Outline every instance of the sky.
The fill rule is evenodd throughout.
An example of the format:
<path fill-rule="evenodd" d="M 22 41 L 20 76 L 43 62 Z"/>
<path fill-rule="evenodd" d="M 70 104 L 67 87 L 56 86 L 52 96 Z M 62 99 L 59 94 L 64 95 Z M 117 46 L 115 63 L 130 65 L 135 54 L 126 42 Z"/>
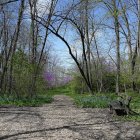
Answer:
<path fill-rule="evenodd" d="M 67 46 L 63 43 L 60 39 L 53 35 L 50 35 L 48 39 L 51 44 L 51 49 L 52 53 L 55 57 L 56 54 L 57 56 L 60 60 L 62 65 L 63 66 L 68 68 L 72 66 L 74 62 L 69 54 Z M 101 30 L 97 32 L 98 42 L 98 43 L 100 46 L 100 52 L 105 53 L 102 55 L 106 56 L 105 55 L 107 56 L 109 44 L 111 44 L 111 39 L 109 43 L 108 41 L 110 37 L 110 36 L 114 36 L 114 30 L 102 31 Z M 46 11 L 46 6 L 47 4 L 49 8 L 49 4 L 48 4 L 50 0 L 39 0 L 38 3 L 38 8 L 40 17 Z M 94 11 L 95 13 L 94 12 L 96 18 L 103 20 L 102 17 L 106 11 L 104 11 L 104 10 L 99 8 Z M 75 37 L 75 35 L 73 31 L 69 31 L 67 34 L 67 39 L 69 39 L 69 42 L 73 42 L 70 40 Z M 68 2 L 68 0 L 60 0 L 60 2 L 61 2 L 59 6 L 61 5 L 62 6 Z M 78 48 L 80 45 L 81 44 L 77 41 L 78 42 L 71 44 L 75 46 L 72 46 Z M 113 48 L 111 52 L 110 52 L 112 56 L 114 55 L 116 55 L 112 53 L 114 52 L 115 54 L 115 48 Z M 78 51 L 80 56 L 80 48 Z M 108 24 L 108 21 L 107 22 Z"/>
<path fill-rule="evenodd" d="M 67 46 L 63 43 L 60 39 L 53 35 L 50 35 L 48 39 L 51 44 L 51 51 L 52 55 L 57 55 L 57 56 L 60 61 L 62 66 L 68 68 L 72 66 L 73 62 L 74 62 L 69 54 Z M 40 12 L 40 16 L 41 15 L 46 11 L 46 4 L 47 6 L 50 0 L 39 0 L 38 3 L 38 8 Z M 63 0 L 61 4 L 63 5 L 63 2 L 67 2 L 67 0 Z"/>
<path fill-rule="evenodd" d="M 70 68 L 73 64 L 74 62 L 69 53 L 67 46 L 59 39 L 53 35 L 52 34 L 49 38 L 49 42 L 51 43 L 51 48 L 52 46 L 51 51 L 52 54 L 55 58 L 55 54 L 57 56 L 61 63 L 61 67 L 62 66 L 66 68 Z"/>
<path fill-rule="evenodd" d="M 61 61 L 61 65 L 64 67 L 69 68 L 72 66 L 73 66 L 74 62 L 69 53 L 68 50 L 67 46 L 58 38 L 55 36 L 51 34 L 48 39 L 51 44 L 51 49 L 52 55 L 57 55 L 58 59 Z M 39 16 L 43 15 L 43 14 L 46 10 L 46 5 L 50 5 L 48 4 L 50 0 L 39 0 L 38 3 L 38 9 L 40 13 L 39 12 Z M 76 37 L 73 31 L 68 30 L 68 34 L 67 32 L 66 37 L 68 41 L 68 42 L 72 42 L 75 37 L 76 39 Z M 80 54 L 82 53 L 80 49 L 81 45 L 80 41 L 75 41 L 77 42 L 71 43 L 73 46 L 74 47 L 78 50 L 78 55 L 82 55 Z M 101 39 L 104 35 L 100 30 L 98 33 L 97 31 L 97 37 Z M 60 0 L 63 2 L 61 4 L 61 1 L 59 7 L 60 5 L 62 6 L 67 2 L 69 1 L 65 0 L 62 0 L 64 1 Z M 98 13 L 94 13 L 97 14 L 99 13 L 97 12 L 102 12 L 100 11 L 96 12 Z M 100 15 L 102 15 L 101 13 Z"/>

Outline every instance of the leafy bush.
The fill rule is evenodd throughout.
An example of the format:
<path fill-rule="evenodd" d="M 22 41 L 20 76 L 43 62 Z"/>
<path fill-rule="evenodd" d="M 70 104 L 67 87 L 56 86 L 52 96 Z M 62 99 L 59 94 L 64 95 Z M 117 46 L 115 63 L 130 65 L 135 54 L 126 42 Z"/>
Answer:
<path fill-rule="evenodd" d="M 130 104 L 131 108 L 134 109 L 138 110 L 140 113 L 140 94 L 138 93 L 131 92 L 127 94 L 132 97 L 132 100 Z"/>
<path fill-rule="evenodd" d="M 113 73 L 109 72 L 111 73 L 106 72 L 104 75 L 103 80 L 104 88 L 104 92 L 115 92 L 115 88 L 116 84 L 115 80 L 116 78 L 115 73 L 111 72 Z"/>
<path fill-rule="evenodd" d="M 86 92 L 87 92 L 87 88 L 86 84 L 81 75 L 75 75 L 73 79 L 70 83 L 71 88 L 72 92 L 79 94 Z"/>

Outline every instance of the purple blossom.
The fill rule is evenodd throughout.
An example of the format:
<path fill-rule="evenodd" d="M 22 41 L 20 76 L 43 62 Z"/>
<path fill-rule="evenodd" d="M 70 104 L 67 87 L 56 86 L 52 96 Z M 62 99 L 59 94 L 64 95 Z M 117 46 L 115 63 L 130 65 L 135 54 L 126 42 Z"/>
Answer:
<path fill-rule="evenodd" d="M 67 75 L 63 76 L 64 77 L 57 76 L 54 72 L 46 71 L 45 71 L 43 75 L 44 78 L 47 83 L 47 85 L 49 88 L 54 87 L 65 85 L 67 84 L 72 80 L 71 76 Z"/>
<path fill-rule="evenodd" d="M 43 76 L 49 87 L 53 87 L 55 84 L 55 74 L 51 72 L 44 72 L 44 76 Z"/>

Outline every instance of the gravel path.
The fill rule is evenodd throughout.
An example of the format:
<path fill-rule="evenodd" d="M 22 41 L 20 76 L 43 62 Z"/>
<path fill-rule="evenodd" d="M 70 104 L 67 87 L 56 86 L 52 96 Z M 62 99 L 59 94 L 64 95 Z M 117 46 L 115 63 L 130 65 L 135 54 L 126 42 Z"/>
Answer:
<path fill-rule="evenodd" d="M 0 107 L 0 140 L 140 140 L 140 125 L 132 122 L 125 122 L 113 121 L 109 116 L 107 109 L 86 109 L 78 108 L 74 105 L 72 100 L 68 97 L 63 95 L 58 95 L 54 97 L 54 102 L 50 104 L 45 105 L 41 107 L 5 107 Z"/>

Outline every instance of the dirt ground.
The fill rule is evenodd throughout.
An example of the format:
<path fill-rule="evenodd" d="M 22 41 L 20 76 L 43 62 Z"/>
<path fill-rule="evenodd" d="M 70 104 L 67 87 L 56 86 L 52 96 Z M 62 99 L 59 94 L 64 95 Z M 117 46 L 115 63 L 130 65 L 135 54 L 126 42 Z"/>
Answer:
<path fill-rule="evenodd" d="M 0 140 L 140 140 L 140 127 L 139 123 L 129 122 L 114 121 L 110 116 L 107 109 L 88 109 L 78 108 L 74 105 L 72 100 L 68 97 L 63 95 L 58 95 L 54 97 L 54 102 L 50 104 L 47 104 L 41 107 L 0 107 Z"/>

